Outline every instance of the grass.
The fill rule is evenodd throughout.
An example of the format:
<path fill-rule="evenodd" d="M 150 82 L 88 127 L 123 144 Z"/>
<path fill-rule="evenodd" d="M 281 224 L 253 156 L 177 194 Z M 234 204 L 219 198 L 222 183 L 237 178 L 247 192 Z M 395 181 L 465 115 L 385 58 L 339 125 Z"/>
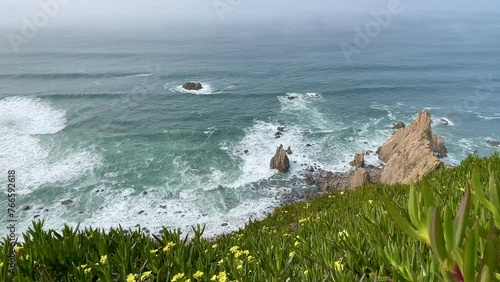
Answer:
<path fill-rule="evenodd" d="M 241 231 L 219 237 L 214 243 L 202 238 L 203 228 L 195 228 L 193 237 L 189 240 L 175 231 L 164 230 L 161 234 L 152 238 L 138 231 L 126 232 L 120 228 L 105 232 L 89 228 L 82 230 L 67 227 L 60 233 L 52 230 L 44 231 L 42 222 L 33 223 L 33 227 L 23 234 L 24 244 L 16 246 L 16 272 L 9 272 L 9 258 L 12 248 L 6 238 L 0 246 L 1 263 L 0 274 L 1 281 L 207 281 L 448 281 L 500 281 L 499 202 L 499 177 L 492 172 L 500 171 L 500 155 L 495 154 L 488 158 L 469 157 L 458 167 L 450 168 L 442 167 L 424 178 L 423 182 L 413 185 L 371 185 L 349 192 L 338 191 L 304 202 L 283 206 L 263 220 L 250 222 Z"/>

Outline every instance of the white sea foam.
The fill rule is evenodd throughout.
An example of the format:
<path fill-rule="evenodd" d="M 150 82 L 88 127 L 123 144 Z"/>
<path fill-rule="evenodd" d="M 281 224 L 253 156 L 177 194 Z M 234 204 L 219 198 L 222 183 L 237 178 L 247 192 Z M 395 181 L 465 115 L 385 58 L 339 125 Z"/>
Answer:
<path fill-rule="evenodd" d="M 484 120 L 493 120 L 500 119 L 500 114 L 494 114 L 493 116 L 489 116 L 480 114 L 477 114 L 477 118 L 478 117 Z"/>
<path fill-rule="evenodd" d="M 23 183 L 23 189 L 18 190 L 18 194 L 26 194 L 41 186 L 57 182 L 69 181 L 93 169 L 100 162 L 97 156 L 88 151 L 62 151 L 55 143 L 53 138 L 44 138 L 42 141 L 41 136 L 55 134 L 64 129 L 66 121 L 64 110 L 56 109 L 41 99 L 13 97 L 0 100 L 0 146 L 2 150 L 0 154 L 0 167 L 18 170 L 19 181 Z"/>
<path fill-rule="evenodd" d="M 137 77 L 146 77 L 154 75 L 150 73 L 145 73 L 143 74 L 138 74 L 134 75 L 126 76 L 126 78 Z"/>
<path fill-rule="evenodd" d="M 182 87 L 182 85 L 177 86 L 171 89 L 172 91 L 177 92 L 193 94 L 198 95 L 203 95 L 220 94 L 220 92 L 216 91 L 214 91 L 213 86 L 207 83 L 201 83 L 203 88 L 199 90 L 187 90 Z"/>

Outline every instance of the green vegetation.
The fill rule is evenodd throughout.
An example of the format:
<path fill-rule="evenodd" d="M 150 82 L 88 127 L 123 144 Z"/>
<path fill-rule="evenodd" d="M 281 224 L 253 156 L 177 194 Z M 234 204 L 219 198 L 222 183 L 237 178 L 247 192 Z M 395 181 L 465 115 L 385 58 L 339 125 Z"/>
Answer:
<path fill-rule="evenodd" d="M 251 222 L 240 232 L 223 236 L 212 243 L 201 237 L 203 229 L 197 227 L 191 240 L 181 237 L 179 233 L 165 230 L 161 235 L 150 238 L 139 232 L 125 232 L 120 229 L 104 233 L 95 229 L 75 230 L 66 227 L 60 234 L 54 231 L 42 231 L 42 223 L 36 223 L 24 235 L 24 244 L 17 247 L 17 269 L 13 279 L 7 269 L 11 247 L 6 239 L 0 248 L 3 263 L 0 269 L 1 281 L 252 281 L 494 281 L 500 280 L 500 196 L 499 176 L 493 172 L 500 172 L 500 156 L 496 154 L 489 158 L 469 157 L 458 167 L 441 169 L 425 177 L 423 181 L 414 185 L 372 185 L 350 192 L 335 192 L 301 203 L 288 205 L 278 209 L 264 220 Z"/>

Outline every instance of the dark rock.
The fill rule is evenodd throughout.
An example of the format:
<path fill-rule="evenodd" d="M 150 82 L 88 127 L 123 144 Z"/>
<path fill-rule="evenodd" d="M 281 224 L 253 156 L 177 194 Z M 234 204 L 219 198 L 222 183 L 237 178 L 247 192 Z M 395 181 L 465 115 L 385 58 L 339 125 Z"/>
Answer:
<path fill-rule="evenodd" d="M 165 209 L 167 209 L 167 206 L 165 205 L 160 205 L 160 208 Z"/>
<path fill-rule="evenodd" d="M 221 226 L 226 227 L 224 226 L 228 226 L 228 223 L 222 223 Z"/>
<path fill-rule="evenodd" d="M 382 146 L 379 146 L 376 151 L 376 154 L 379 155 L 382 149 Z"/>
<path fill-rule="evenodd" d="M 275 133 L 275 138 L 280 138 L 283 134 L 284 133 L 278 132 Z"/>
<path fill-rule="evenodd" d="M 404 123 L 400 121 L 400 122 L 393 124 L 392 130 L 393 129 L 398 129 L 405 128 L 406 124 L 405 126 L 405 123 Z"/>
<path fill-rule="evenodd" d="M 21 209 L 25 211 L 27 210 L 30 210 L 30 206 L 26 205 L 28 206 L 25 206 Z"/>
<path fill-rule="evenodd" d="M 287 97 L 289 100 L 293 100 L 299 98 L 296 96 L 289 96 Z"/>
<path fill-rule="evenodd" d="M 445 125 L 449 125 L 449 124 L 448 120 L 447 120 L 443 118 L 440 119 L 443 124 Z"/>
<path fill-rule="evenodd" d="M 69 199 L 70 200 L 65 200 L 61 202 L 61 204 L 67 206 L 65 205 L 69 205 L 73 203 L 73 201 Z"/>
<path fill-rule="evenodd" d="M 79 214 L 83 214 L 84 212 L 83 211 L 79 211 Z"/>
<path fill-rule="evenodd" d="M 186 82 L 188 83 L 185 83 L 182 87 L 187 90 L 201 90 L 203 87 L 201 83 L 190 82 Z"/>
<path fill-rule="evenodd" d="M 244 150 L 244 154 L 248 154 L 249 152 L 249 150 Z"/>
<path fill-rule="evenodd" d="M 307 168 L 306 171 L 311 172 L 311 173 L 315 171 L 313 167 L 311 166 Z"/>
<path fill-rule="evenodd" d="M 48 212 L 50 210 L 48 209 L 44 209 L 44 212 Z"/>
<path fill-rule="evenodd" d="M 285 173 L 289 171 L 290 166 L 288 157 L 285 150 L 281 144 L 277 149 L 275 154 L 272 158 L 270 162 L 270 168 L 272 169 L 276 169 L 280 172 Z"/>
<path fill-rule="evenodd" d="M 141 194 L 145 195 L 149 192 L 145 191 L 142 191 L 144 192 Z"/>
<path fill-rule="evenodd" d="M 208 216 L 208 213 L 205 213 L 201 215 L 204 217 Z"/>
<path fill-rule="evenodd" d="M 309 144 L 306 144 L 306 147 L 311 147 L 313 145 Z"/>
<path fill-rule="evenodd" d="M 175 214 L 181 214 L 183 212 L 181 211 L 175 211 Z"/>
<path fill-rule="evenodd" d="M 43 210 L 45 208 L 43 207 L 39 207 L 38 210 Z"/>
<path fill-rule="evenodd" d="M 366 145 L 369 145 L 369 143 L 365 141 L 366 142 L 362 142 Z"/>
<path fill-rule="evenodd" d="M 309 185 L 314 185 L 316 182 L 315 178 L 310 174 L 307 174 L 305 180 L 306 184 Z"/>
<path fill-rule="evenodd" d="M 41 215 L 34 215 L 33 218 L 37 218 Z"/>
<path fill-rule="evenodd" d="M 292 151 L 290 146 L 289 146 L 286 151 L 287 154 L 290 155 L 292 154 Z"/>
<path fill-rule="evenodd" d="M 278 132 L 284 132 L 285 131 L 285 127 L 279 127 L 277 128 Z"/>
<path fill-rule="evenodd" d="M 145 212 L 143 211 L 145 210 L 142 210 L 138 212 L 139 215 Z"/>
<path fill-rule="evenodd" d="M 491 140 L 487 140 L 486 142 L 489 146 L 494 147 L 500 147 L 500 141 Z"/>

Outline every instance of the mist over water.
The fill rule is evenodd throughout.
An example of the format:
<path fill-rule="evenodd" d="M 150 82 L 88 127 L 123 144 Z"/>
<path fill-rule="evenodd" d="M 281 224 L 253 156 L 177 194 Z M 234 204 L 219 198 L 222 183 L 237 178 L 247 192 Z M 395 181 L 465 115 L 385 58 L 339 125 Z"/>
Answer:
<path fill-rule="evenodd" d="M 387 9 L 387 2 L 377 1 L 364 5 L 326 6 L 325 11 L 313 5 L 284 6 L 243 1 L 221 20 L 211 3 L 199 5 L 190 13 L 193 3 L 164 6 L 158 2 L 158 14 L 148 19 L 153 1 L 141 8 L 127 21 L 119 17 L 131 12 L 131 4 L 123 0 L 123 9 L 106 17 L 103 12 L 112 10 L 113 1 L 100 6 L 98 15 L 88 14 L 90 6 L 69 2 L 64 10 L 15 53 L 6 39 L 0 42 L 0 167 L 18 172 L 18 207 L 30 206 L 28 210 L 18 210 L 22 232 L 33 220 L 44 219 L 48 228 L 60 228 L 65 224 L 108 228 L 115 227 L 134 228 L 139 224 L 155 233 L 164 226 L 188 232 L 193 224 L 207 224 L 206 236 L 237 230 L 250 219 L 261 218 L 284 201 L 313 189 L 303 184 L 304 169 L 311 165 L 334 171 L 347 171 L 353 154 L 363 149 L 375 151 L 392 133 L 392 124 L 399 121 L 409 123 L 422 108 L 429 108 L 433 118 L 433 131 L 445 137 L 449 153 L 446 163 L 457 164 L 471 152 L 486 156 L 499 149 L 486 145 L 486 139 L 500 140 L 499 81 L 500 73 L 496 63 L 500 57 L 497 19 L 490 14 L 472 9 L 466 13 L 465 4 L 446 14 L 439 13 L 445 4 L 426 14 L 426 6 L 400 1 L 404 11 L 392 15 L 389 23 L 363 47 L 356 43 L 359 34 L 374 17 L 371 13 Z M 282 176 L 269 168 L 269 161 L 280 144 L 292 147 L 291 172 Z M 5 31 L 20 32 L 22 26 L 13 15 L 0 27 Z M 189 80 L 204 83 L 202 91 L 186 91 L 180 86 Z M 17 16 L 34 14 L 37 8 L 34 4 L 28 8 L 19 6 L 11 12 Z M 278 126 L 286 126 L 282 138 L 274 138 Z M 346 57 L 342 42 L 356 49 Z M 162 21 L 160 15 L 164 12 L 177 17 Z M 368 155 L 368 164 L 378 164 L 377 157 Z M 74 202 L 66 207 L 60 203 L 68 198 Z M 0 201 L 0 207 L 6 208 L 6 201 Z M 172 6 L 184 12 L 174 13 Z"/>

